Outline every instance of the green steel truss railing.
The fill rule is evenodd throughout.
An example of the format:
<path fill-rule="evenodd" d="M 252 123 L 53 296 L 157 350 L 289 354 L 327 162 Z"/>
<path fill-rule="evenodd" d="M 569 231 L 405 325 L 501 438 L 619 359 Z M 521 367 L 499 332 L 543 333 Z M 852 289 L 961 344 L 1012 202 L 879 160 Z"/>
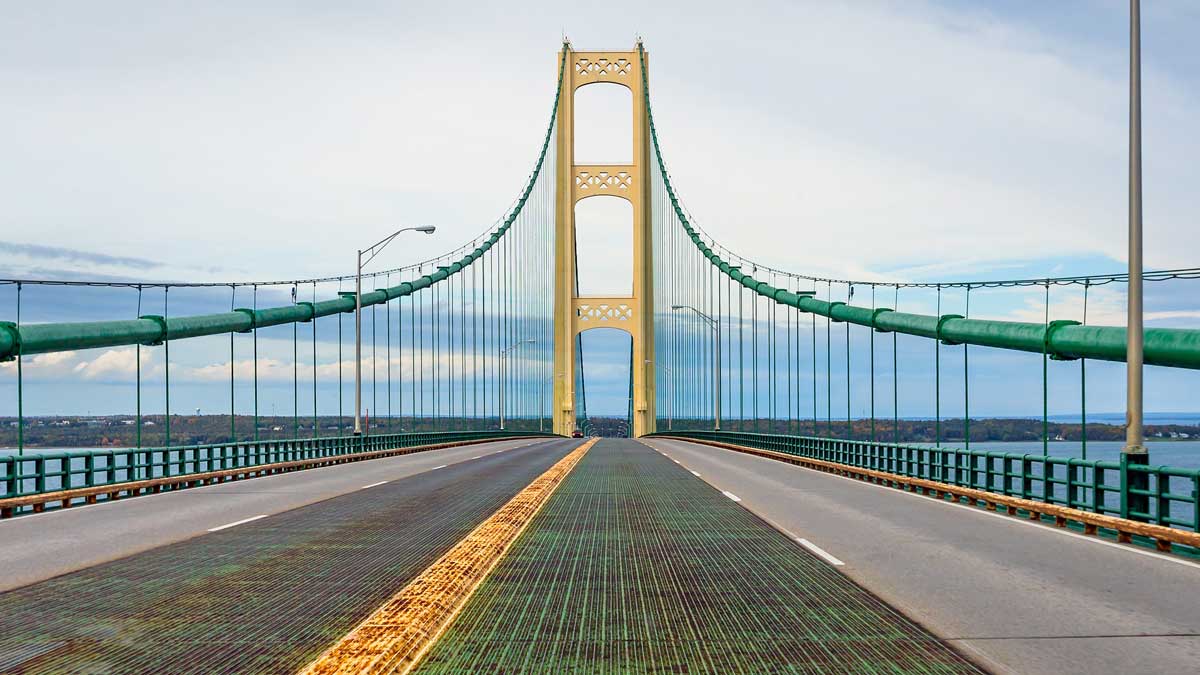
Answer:
<path fill-rule="evenodd" d="M 105 486 L 119 487 L 121 483 L 158 478 L 182 477 L 209 472 L 254 468 L 269 464 L 352 455 L 375 451 L 399 449 L 425 445 L 551 435 L 532 431 L 491 431 L 474 431 L 410 433 L 292 439 L 153 448 L 75 451 L 15 456 L 0 456 L 0 499 L 37 495 L 64 490 Z"/>
<path fill-rule="evenodd" d="M 828 302 L 772 286 L 745 273 L 720 256 L 691 224 L 670 181 L 663 158 L 650 105 L 649 85 L 643 68 L 645 102 L 654 151 L 670 204 L 687 236 L 706 259 L 734 282 L 777 303 L 839 322 L 865 326 L 881 332 L 893 332 L 940 340 L 947 344 L 966 344 L 1046 354 L 1055 359 L 1097 359 L 1111 361 L 1125 361 L 1126 329 L 1122 327 L 1086 326 L 1067 320 L 1050 321 L 1044 324 L 993 320 L 970 319 L 951 314 L 938 316 L 900 312 L 881 307 L 874 308 L 858 306 L 836 301 Z M 1147 328 L 1144 339 L 1145 364 L 1200 369 L 1200 329 Z"/>
<path fill-rule="evenodd" d="M 981 451 L 952 448 L 788 435 L 694 430 L 662 432 L 657 435 L 727 443 L 923 479 L 1102 514 L 1122 517 L 1200 532 L 1200 470 L 1040 455 Z"/>
<path fill-rule="evenodd" d="M 318 302 L 302 302 L 291 305 L 256 310 L 241 308 L 226 313 L 166 318 L 154 315 L 128 320 L 52 323 L 21 325 L 11 322 L 0 322 L 0 360 L 11 360 L 17 356 L 95 348 L 134 345 L 157 345 L 167 341 L 231 333 L 244 333 L 259 328 L 312 321 L 317 318 L 355 311 L 354 293 L 342 293 L 339 298 Z M 518 201 L 500 226 L 478 246 L 459 259 L 427 275 L 389 287 L 361 294 L 363 308 L 382 304 L 433 286 L 464 270 L 496 245 L 510 229 L 533 191 L 544 164 L 554 129 L 559 96 L 556 92 L 552 114 L 535 167 Z M 560 65 L 558 93 L 565 66 L 565 56 Z"/>

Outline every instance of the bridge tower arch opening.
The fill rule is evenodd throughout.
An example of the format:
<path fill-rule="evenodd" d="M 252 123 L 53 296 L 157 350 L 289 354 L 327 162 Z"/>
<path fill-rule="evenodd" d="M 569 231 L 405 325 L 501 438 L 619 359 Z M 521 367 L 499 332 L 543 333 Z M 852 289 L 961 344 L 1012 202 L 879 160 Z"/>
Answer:
<path fill-rule="evenodd" d="M 559 55 L 564 68 L 557 112 L 557 137 L 554 320 L 555 373 L 554 400 L 554 432 L 569 435 L 576 426 L 575 391 L 577 337 L 582 331 L 601 326 L 619 328 L 631 335 L 632 390 L 631 397 L 633 436 L 641 436 L 655 431 L 655 401 L 652 287 L 652 240 L 649 192 L 650 156 L 648 118 L 645 101 L 643 64 L 649 59 L 637 51 L 574 51 L 568 43 Z M 578 291 L 578 256 L 586 254 L 577 247 L 577 203 L 596 196 L 613 196 L 626 200 L 632 208 L 632 245 L 628 253 L 633 273 L 630 293 L 583 296 Z M 617 85 L 628 89 L 632 135 L 628 154 L 617 147 L 602 156 L 631 157 L 629 162 L 607 163 L 576 163 L 576 91 L 594 85 Z"/>
<path fill-rule="evenodd" d="M 599 427 L 595 422 L 596 417 L 623 420 L 628 424 L 632 423 L 632 395 L 631 364 L 632 335 L 622 327 L 609 325 L 605 322 L 597 322 L 597 325 L 585 328 L 577 335 L 585 358 L 577 362 L 581 369 L 577 384 L 582 386 L 577 397 L 577 423 L 582 424 L 584 418 L 590 418 L 593 423 L 592 428 L 602 435 L 630 436 L 631 427 L 618 421 L 616 426 Z"/>

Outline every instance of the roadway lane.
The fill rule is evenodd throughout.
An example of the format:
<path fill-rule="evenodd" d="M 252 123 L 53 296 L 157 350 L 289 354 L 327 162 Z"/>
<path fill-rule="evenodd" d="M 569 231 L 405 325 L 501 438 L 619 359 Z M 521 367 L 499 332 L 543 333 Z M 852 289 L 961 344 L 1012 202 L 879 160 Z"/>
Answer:
<path fill-rule="evenodd" d="M 580 442 L 560 439 L 484 456 L 346 494 L 88 568 L 0 594 L 0 673 L 294 673 L 354 626 L 478 524 Z"/>
<path fill-rule="evenodd" d="M 979 673 L 977 669 L 941 642 L 713 488 L 633 439 L 603 439 L 582 458 L 414 671 L 420 675 L 533 674 L 730 673 Z"/>
<path fill-rule="evenodd" d="M 431 470 L 440 465 L 451 465 L 491 453 L 525 446 L 540 440 L 528 439 L 491 442 L 331 466 L 224 483 L 25 516 L 0 521 L 0 592 L 206 533 L 209 529 L 255 516 L 275 514 L 351 492 L 381 481 L 390 481 Z"/>
<path fill-rule="evenodd" d="M 1200 606 L 1194 591 L 1200 587 L 1200 565 L 1175 557 L 1103 541 L 1023 520 L 834 476 L 759 457 L 682 441 L 650 439 L 646 442 L 717 488 L 739 496 L 743 505 L 797 538 L 804 538 L 843 563 L 838 569 L 995 671 L 1021 673 L 1195 672 L 1200 659 Z"/>

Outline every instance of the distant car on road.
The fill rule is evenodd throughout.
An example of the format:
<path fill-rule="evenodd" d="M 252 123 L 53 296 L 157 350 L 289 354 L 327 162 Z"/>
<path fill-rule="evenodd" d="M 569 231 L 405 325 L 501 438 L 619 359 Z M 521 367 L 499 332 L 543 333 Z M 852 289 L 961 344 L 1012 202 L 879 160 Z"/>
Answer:
<path fill-rule="evenodd" d="M 581 438 L 583 437 L 583 433 L 579 430 L 575 430 L 572 434 L 573 439 L 574 438 Z"/>

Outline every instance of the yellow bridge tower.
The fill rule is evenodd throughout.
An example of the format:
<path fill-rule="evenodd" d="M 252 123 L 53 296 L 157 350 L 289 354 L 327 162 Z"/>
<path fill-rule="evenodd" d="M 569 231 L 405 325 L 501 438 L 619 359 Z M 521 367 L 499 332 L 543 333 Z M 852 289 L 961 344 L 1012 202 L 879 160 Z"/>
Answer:
<path fill-rule="evenodd" d="M 645 99 L 643 65 L 649 58 L 637 51 L 574 51 L 568 42 L 559 56 L 565 61 L 557 114 L 557 207 L 555 244 L 554 373 L 554 432 L 568 436 L 576 427 L 575 395 L 576 335 L 593 328 L 614 328 L 626 331 L 632 337 L 633 436 L 640 436 L 655 431 L 655 383 L 652 284 L 652 240 L 649 189 L 650 152 L 648 118 Z M 633 215 L 633 276 L 631 296 L 582 297 L 577 295 L 575 206 L 580 200 L 599 195 L 619 196 L 631 202 Z M 597 83 L 616 83 L 632 91 L 633 139 L 632 164 L 578 165 L 574 163 L 574 95 L 577 88 Z"/>

